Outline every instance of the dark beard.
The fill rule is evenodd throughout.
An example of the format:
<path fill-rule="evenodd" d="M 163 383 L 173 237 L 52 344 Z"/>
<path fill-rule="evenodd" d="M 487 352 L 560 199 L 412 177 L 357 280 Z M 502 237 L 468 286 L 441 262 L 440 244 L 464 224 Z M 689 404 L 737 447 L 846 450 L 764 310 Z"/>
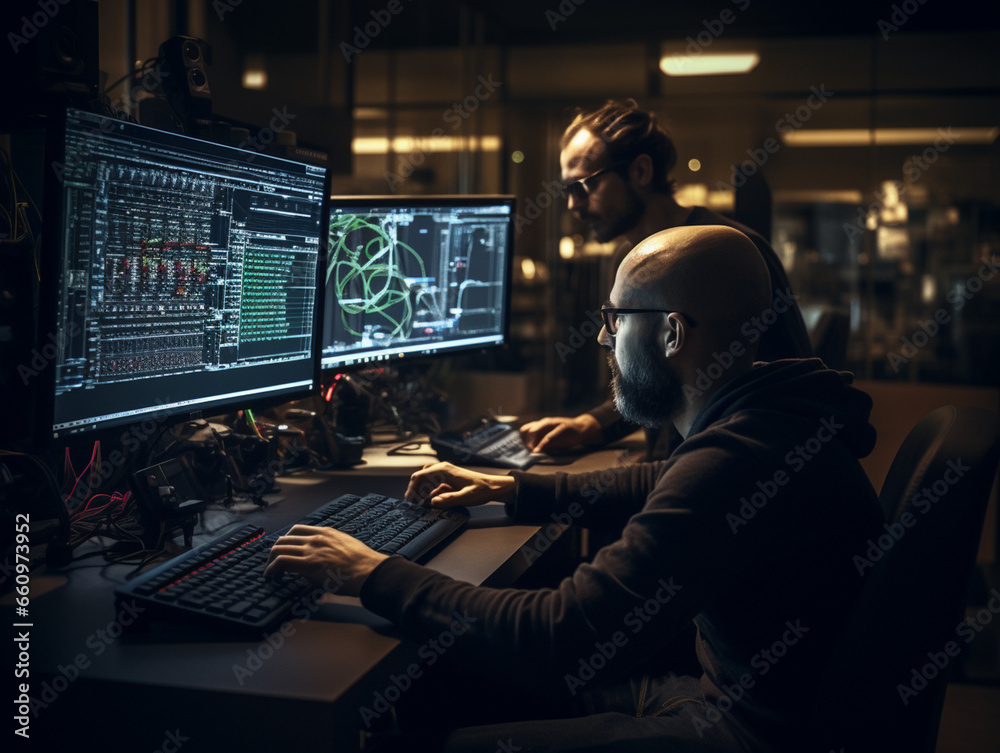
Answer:
<path fill-rule="evenodd" d="M 606 243 L 626 233 L 638 224 L 643 214 L 643 206 L 637 194 L 630 184 L 625 184 L 626 193 L 629 198 L 628 207 L 625 213 L 617 221 L 603 228 L 593 227 L 593 238 L 600 243 Z"/>
<path fill-rule="evenodd" d="M 671 420 L 671 413 L 680 403 L 683 394 L 680 382 L 665 363 L 654 358 L 651 351 L 642 349 L 635 365 L 629 370 L 634 372 L 627 379 L 621 372 L 613 352 L 608 353 L 608 360 L 612 375 L 612 388 L 615 405 L 626 421 L 648 428 L 656 428 Z"/>

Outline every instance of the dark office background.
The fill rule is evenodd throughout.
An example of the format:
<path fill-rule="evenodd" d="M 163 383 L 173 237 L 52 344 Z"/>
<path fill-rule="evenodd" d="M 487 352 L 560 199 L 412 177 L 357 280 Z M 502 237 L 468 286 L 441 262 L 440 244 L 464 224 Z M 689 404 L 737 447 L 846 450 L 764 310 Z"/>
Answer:
<path fill-rule="evenodd" d="M 1000 275 L 994 273 L 1000 239 L 1000 44 L 1000 8 L 972 2 L 851 2 L 832 5 L 742 0 L 688 3 L 580 1 L 495 3 L 467 1 L 267 2 L 263 0 L 101 0 L 98 4 L 99 60 L 113 105 L 135 113 L 149 94 L 140 76 L 126 76 L 177 33 L 205 39 L 212 49 L 206 70 L 215 116 L 271 129 L 267 139 L 321 149 L 330 155 L 334 194 L 511 193 L 519 203 L 511 343 L 505 350 L 449 363 L 449 371 L 483 370 L 488 378 L 454 382 L 484 385 L 490 400 L 455 387 L 456 409 L 517 413 L 571 411 L 588 406 L 607 384 L 607 372 L 593 337 L 592 312 L 611 286 L 610 245 L 594 244 L 557 194 L 559 135 L 577 107 L 594 107 L 609 98 L 632 98 L 657 113 L 678 144 L 677 198 L 734 215 L 769 236 L 787 271 L 821 352 L 831 365 L 849 368 L 864 380 L 995 389 L 1000 381 Z M 659 58 L 666 53 L 754 52 L 760 62 L 746 74 L 678 77 L 662 73 Z M 848 146 L 814 141 L 826 130 L 852 130 L 857 140 Z"/>
<path fill-rule="evenodd" d="M 786 268 L 817 345 L 832 364 L 851 370 L 875 398 L 880 447 L 865 464 L 877 487 L 901 438 L 919 417 L 938 404 L 1000 404 L 1000 5 L 962 0 L 814 3 L 785 0 L 700 0 L 686 3 L 626 0 L 374 0 L 331 2 L 309 0 L 99 0 L 99 67 L 106 75 L 111 103 L 132 113 L 148 92 L 126 75 L 175 34 L 199 37 L 213 49 L 207 72 L 215 115 L 270 129 L 274 140 L 328 152 L 335 194 L 513 193 L 519 204 L 511 341 L 505 349 L 439 363 L 437 377 L 450 394 L 454 413 L 569 414 L 603 398 L 608 377 L 590 315 L 608 294 L 614 245 L 594 243 L 557 194 L 559 136 L 576 109 L 627 96 L 657 112 L 678 146 L 678 200 L 732 214 L 767 235 Z M 756 52 L 760 62 L 745 75 L 675 77 L 660 71 L 660 57 L 667 52 Z M 966 668 L 972 681 L 1000 684 L 998 641 L 980 641 Z M 994 498 L 979 556 L 984 568 L 995 562 L 996 502 Z M 847 146 L 815 141 L 818 131 L 851 129 L 858 140 Z M 942 750 L 981 750 L 957 737 L 942 737 Z M 997 697 L 972 694 L 963 707 L 994 703 Z M 18 101 L 5 101 L 4 121 L 17 121 Z"/>
<path fill-rule="evenodd" d="M 630 97 L 658 113 L 678 144 L 679 158 L 674 174 L 681 201 L 732 213 L 769 234 L 818 338 L 831 316 L 843 324 L 848 347 L 828 351 L 863 379 L 996 387 L 1000 378 L 1000 275 L 991 275 L 1000 242 L 1000 178 L 997 131 L 1000 126 L 1000 10 L 982 4 L 938 2 L 812 4 L 742 0 L 677 4 L 656 2 L 287 2 L 136 2 L 100 0 L 100 63 L 112 82 L 127 72 L 129 53 L 144 61 L 169 36 L 181 32 L 208 40 L 214 53 L 208 71 L 215 113 L 292 132 L 301 144 L 323 146 L 331 155 L 335 193 L 513 193 L 526 221 L 518 235 L 511 348 L 488 356 L 493 393 L 506 396 L 496 410 L 548 412 L 584 406 L 607 380 L 592 337 L 571 354 L 556 345 L 578 341 L 573 331 L 590 332 L 586 313 L 607 295 L 609 247 L 596 246 L 552 190 L 558 175 L 558 137 L 576 107 L 598 105 L 610 97 Z M 691 52 L 755 51 L 761 62 L 746 75 L 671 77 L 658 70 L 659 57 L 672 46 Z M 863 141 L 853 146 L 798 146 L 791 139 L 818 129 L 861 129 Z M 881 129 L 926 128 L 932 134 L 919 143 L 884 144 Z M 936 314 L 945 321 L 933 336 L 923 337 Z M 962 134 L 953 143 L 934 135 L 938 128 Z M 134 50 L 127 43 L 129 23 L 135 27 Z"/>

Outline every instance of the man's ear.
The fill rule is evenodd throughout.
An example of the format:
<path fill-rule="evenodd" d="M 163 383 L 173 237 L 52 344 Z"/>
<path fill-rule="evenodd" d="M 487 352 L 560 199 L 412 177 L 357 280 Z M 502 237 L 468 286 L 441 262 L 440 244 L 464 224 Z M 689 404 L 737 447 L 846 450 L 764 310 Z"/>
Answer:
<path fill-rule="evenodd" d="M 651 157 L 647 154 L 641 154 L 634 159 L 629 168 L 629 176 L 639 187 L 646 187 L 651 184 L 653 175 L 653 165 Z"/>
<path fill-rule="evenodd" d="M 662 349 L 667 357 L 675 356 L 681 351 L 685 344 L 688 325 L 681 315 L 677 313 L 671 313 L 665 319 L 660 333 Z"/>

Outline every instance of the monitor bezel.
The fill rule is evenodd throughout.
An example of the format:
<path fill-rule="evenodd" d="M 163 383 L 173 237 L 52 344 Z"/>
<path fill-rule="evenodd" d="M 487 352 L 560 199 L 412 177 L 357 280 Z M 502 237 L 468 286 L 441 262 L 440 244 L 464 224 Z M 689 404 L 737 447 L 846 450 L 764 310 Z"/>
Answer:
<path fill-rule="evenodd" d="M 54 425 L 56 397 L 55 358 L 50 359 L 37 382 L 35 397 L 34 446 L 39 452 L 55 445 L 70 445 L 94 440 L 151 419 L 158 424 L 168 425 L 198 418 L 222 415 L 240 409 L 260 410 L 318 394 L 321 382 L 320 353 L 322 341 L 323 290 L 329 203 L 332 176 L 329 167 L 322 167 L 324 172 L 320 215 L 319 242 L 315 282 L 317 290 L 313 313 L 311 374 L 309 384 L 274 395 L 265 393 L 243 397 L 222 398 L 185 409 L 164 409 L 157 407 L 135 416 L 101 420 L 76 430 L 55 432 Z M 57 317 L 64 233 L 64 191 L 56 166 L 65 163 L 66 133 L 69 113 L 73 110 L 151 132 L 231 151 L 237 162 L 240 154 L 254 162 L 262 159 L 319 167 L 314 163 L 239 148 L 231 145 L 152 127 L 79 108 L 65 107 L 50 115 L 45 138 L 45 157 L 46 173 L 44 181 L 43 208 L 47 231 L 42 234 L 41 246 L 38 327 L 35 344 L 41 349 L 50 333 L 57 342 L 62 332 Z"/>
<path fill-rule="evenodd" d="M 324 248 L 329 254 L 329 222 L 335 207 L 356 205 L 360 207 L 371 206 L 402 207 L 472 207 L 502 203 L 510 205 L 508 220 L 508 250 L 504 273 L 506 281 L 503 293 L 503 317 L 501 341 L 471 345 L 463 344 L 450 347 L 446 344 L 433 353 L 397 354 L 345 364 L 341 362 L 333 363 L 333 358 L 325 358 L 322 353 L 326 332 L 321 332 L 319 361 L 322 374 L 328 376 L 337 373 L 355 372 L 373 368 L 402 365 L 425 360 L 460 356 L 472 353 L 502 348 L 508 346 L 510 338 L 510 325 L 513 279 L 513 264 L 516 236 L 516 197 L 512 194 L 421 194 L 417 195 L 399 194 L 383 194 L 379 195 L 334 195 L 329 197 Z M 322 286 L 323 300 L 321 318 L 325 323 L 326 287 L 325 281 Z M 321 279 L 325 280 L 326 256 Z"/>

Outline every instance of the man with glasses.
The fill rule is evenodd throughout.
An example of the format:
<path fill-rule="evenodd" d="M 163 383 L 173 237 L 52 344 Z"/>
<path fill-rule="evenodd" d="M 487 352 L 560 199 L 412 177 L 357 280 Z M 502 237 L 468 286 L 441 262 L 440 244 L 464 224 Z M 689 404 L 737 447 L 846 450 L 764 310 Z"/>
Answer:
<path fill-rule="evenodd" d="M 414 719 L 458 728 L 425 731 L 422 740 L 406 736 L 382 750 L 492 751 L 500 740 L 510 750 L 585 751 L 814 751 L 809 718 L 838 630 L 862 586 L 851 558 L 881 531 L 882 516 L 875 493 L 857 458 L 872 451 L 871 398 L 850 385 L 850 375 L 828 370 L 816 358 L 755 364 L 755 343 L 733 350 L 734 365 L 709 386 L 697 378 L 732 341 L 745 320 L 771 301 L 768 270 L 750 239 L 730 227 L 714 226 L 668 229 L 641 242 L 624 260 L 616 275 L 599 341 L 608 351 L 615 396 L 625 419 L 652 427 L 669 420 L 685 439 L 667 461 L 626 465 L 592 473 L 487 475 L 436 462 L 413 475 L 406 495 L 437 508 L 502 501 L 514 520 L 584 526 L 619 537 L 552 589 L 501 589 L 469 585 L 397 556 L 378 554 L 346 533 L 297 525 L 272 548 L 267 572 L 293 571 L 322 582 L 328 571 L 342 574 L 341 595 L 359 595 L 363 606 L 394 622 L 408 639 L 425 647 L 449 638 L 436 671 L 456 667 L 467 675 L 417 679 L 399 705 L 426 704 Z M 697 672 L 675 674 L 673 641 L 693 622 L 696 626 Z"/>
<path fill-rule="evenodd" d="M 676 148 L 669 136 L 658 124 L 655 114 L 639 109 L 634 102 L 611 102 L 594 112 L 578 114 L 562 135 L 560 161 L 564 188 L 570 210 L 591 226 L 594 238 L 603 243 L 620 237 L 624 240 L 613 262 L 616 268 L 626 253 L 643 239 L 666 228 L 696 225 L 724 225 L 736 228 L 750 237 L 767 265 L 774 297 L 771 304 L 755 314 L 761 322 L 748 321 L 746 331 L 736 335 L 742 341 L 758 338 L 758 358 L 765 361 L 813 355 L 808 335 L 780 260 L 764 238 L 747 227 L 703 207 L 683 207 L 673 198 L 674 184 L 668 177 L 677 160 Z M 526 423 L 520 430 L 527 446 L 537 452 L 550 452 L 613 441 L 638 428 L 623 420 L 611 400 L 577 417 L 549 417 Z M 647 431 L 650 458 L 666 457 L 677 441 L 674 432 Z"/>

